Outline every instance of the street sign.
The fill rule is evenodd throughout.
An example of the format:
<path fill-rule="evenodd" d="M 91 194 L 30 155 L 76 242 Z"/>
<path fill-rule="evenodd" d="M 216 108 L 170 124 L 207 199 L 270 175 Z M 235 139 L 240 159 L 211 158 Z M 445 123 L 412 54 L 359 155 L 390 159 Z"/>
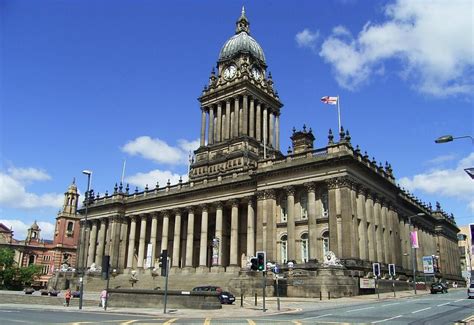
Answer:
<path fill-rule="evenodd" d="M 389 275 L 391 276 L 395 276 L 396 274 L 395 264 L 389 264 Z"/>
<path fill-rule="evenodd" d="M 374 276 L 379 277 L 380 277 L 381 273 L 380 272 L 380 263 L 373 263 L 373 272 Z"/>

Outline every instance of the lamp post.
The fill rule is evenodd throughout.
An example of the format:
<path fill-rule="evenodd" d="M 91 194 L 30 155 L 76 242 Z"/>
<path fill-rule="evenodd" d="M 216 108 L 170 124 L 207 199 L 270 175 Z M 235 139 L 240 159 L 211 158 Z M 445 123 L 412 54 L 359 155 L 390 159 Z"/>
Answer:
<path fill-rule="evenodd" d="M 414 293 L 417 294 L 416 283 L 416 250 L 414 246 L 414 244 L 411 240 L 412 261 L 413 281 L 413 283 Z M 426 214 L 424 213 L 419 213 L 415 215 L 413 215 L 408 217 L 409 224 L 409 228 L 412 228 L 412 221 L 411 223 L 412 218 L 419 216 L 423 216 Z M 411 235 L 410 238 L 412 238 Z"/>
<path fill-rule="evenodd" d="M 92 171 L 88 170 L 83 170 L 82 173 L 86 175 L 88 180 L 87 183 L 87 189 L 85 193 L 85 204 L 84 225 L 84 229 L 81 234 L 81 246 L 80 248 L 82 252 L 82 259 L 80 283 L 79 309 L 82 310 L 83 299 L 84 283 L 83 285 L 84 280 L 83 278 L 85 274 L 87 259 L 85 237 L 87 229 L 87 223 L 88 209 L 90 190 L 91 179 Z"/>
<path fill-rule="evenodd" d="M 468 135 L 455 137 L 451 135 L 443 135 L 445 136 L 438 137 L 435 141 L 435 143 L 442 143 L 451 142 L 454 140 L 464 138 L 470 138 L 473 144 L 474 144 L 474 139 L 472 136 Z"/>

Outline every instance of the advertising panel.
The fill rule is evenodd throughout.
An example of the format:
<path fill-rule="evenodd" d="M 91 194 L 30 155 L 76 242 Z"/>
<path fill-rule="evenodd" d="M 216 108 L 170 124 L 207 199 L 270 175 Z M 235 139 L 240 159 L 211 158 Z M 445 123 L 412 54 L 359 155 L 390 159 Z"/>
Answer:
<path fill-rule="evenodd" d="M 431 256 L 423 256 L 423 270 L 424 274 L 434 274 L 434 270 L 433 257 Z"/>
<path fill-rule="evenodd" d="M 375 279 L 373 278 L 360 278 L 360 288 L 363 289 L 371 289 L 375 288 Z"/>

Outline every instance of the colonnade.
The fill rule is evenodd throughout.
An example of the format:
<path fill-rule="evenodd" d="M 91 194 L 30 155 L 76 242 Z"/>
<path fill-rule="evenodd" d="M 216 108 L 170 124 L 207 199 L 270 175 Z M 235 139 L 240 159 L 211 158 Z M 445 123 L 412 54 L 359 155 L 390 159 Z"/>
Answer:
<path fill-rule="evenodd" d="M 258 141 L 265 143 L 269 146 L 279 150 L 280 145 L 279 116 L 279 111 L 251 96 L 247 95 L 239 95 L 200 109 L 202 110 L 201 120 L 200 146 L 205 146 L 207 133 L 207 144 L 211 145 L 217 143 L 244 135 L 254 138 Z"/>

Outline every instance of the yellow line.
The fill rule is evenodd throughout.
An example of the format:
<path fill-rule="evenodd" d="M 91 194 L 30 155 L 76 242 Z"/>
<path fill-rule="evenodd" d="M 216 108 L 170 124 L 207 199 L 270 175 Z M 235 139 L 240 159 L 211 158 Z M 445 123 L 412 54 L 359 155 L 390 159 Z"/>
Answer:
<path fill-rule="evenodd" d="M 299 321 L 294 320 L 291 322 L 297 325 L 301 325 L 303 324 Z"/>
<path fill-rule="evenodd" d="M 204 325 L 210 325 L 211 322 L 211 318 L 206 318 L 203 324 Z"/>
<path fill-rule="evenodd" d="M 121 325 L 131 324 L 139 320 L 128 320 L 130 321 L 122 322 Z"/>
<path fill-rule="evenodd" d="M 256 325 L 256 324 L 253 320 L 247 319 L 248 324 L 251 325 Z"/>
<path fill-rule="evenodd" d="M 163 323 L 163 325 L 167 325 L 171 324 L 177 320 L 178 320 L 178 318 L 174 318 L 172 319 L 171 319 Z"/>

